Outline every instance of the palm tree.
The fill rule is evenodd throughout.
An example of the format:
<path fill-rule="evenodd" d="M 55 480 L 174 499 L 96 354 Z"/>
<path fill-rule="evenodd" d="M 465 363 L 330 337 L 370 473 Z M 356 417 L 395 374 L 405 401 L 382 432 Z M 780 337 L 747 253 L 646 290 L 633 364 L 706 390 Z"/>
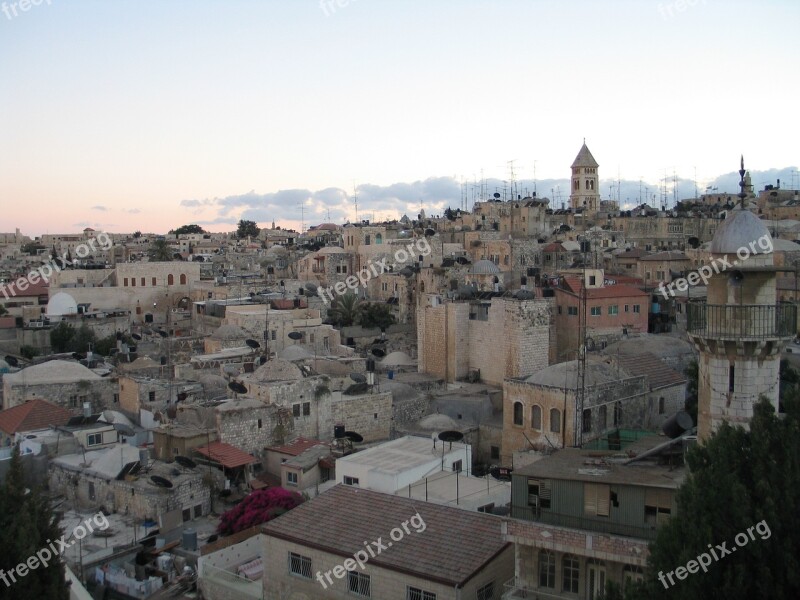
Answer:
<path fill-rule="evenodd" d="M 361 301 L 354 293 L 349 293 L 337 297 L 334 301 L 331 308 L 328 313 L 328 316 L 331 317 L 335 325 L 339 327 L 345 327 L 353 325 L 359 315 L 361 308 Z"/>
<path fill-rule="evenodd" d="M 147 252 L 149 261 L 154 262 L 167 262 L 172 260 L 173 254 L 170 247 L 164 239 L 157 239 L 152 243 Z"/>

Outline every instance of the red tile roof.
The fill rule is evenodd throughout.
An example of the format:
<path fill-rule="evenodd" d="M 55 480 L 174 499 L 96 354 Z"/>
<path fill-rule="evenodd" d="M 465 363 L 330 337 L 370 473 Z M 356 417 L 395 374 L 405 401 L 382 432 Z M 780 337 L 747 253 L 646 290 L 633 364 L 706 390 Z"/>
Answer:
<path fill-rule="evenodd" d="M 298 456 L 307 450 L 318 445 L 327 445 L 322 442 L 301 437 L 299 437 L 287 445 L 269 447 L 266 449 L 271 451 L 292 456 Z"/>
<path fill-rule="evenodd" d="M 413 517 L 421 520 L 425 527 L 421 532 L 412 523 L 407 534 L 369 560 L 370 564 L 446 585 L 461 587 L 511 544 L 504 541 L 501 532 L 502 519 L 492 515 L 434 504 L 349 486 L 338 485 L 264 525 L 263 530 L 266 536 L 281 539 L 347 558 L 364 547 L 364 540 L 388 540 L 388 533 Z M 513 570 L 513 553 L 508 556 L 509 565 Z"/>
<path fill-rule="evenodd" d="M 4 294 L 10 297 L 31 297 L 48 296 L 49 283 L 39 280 L 35 283 L 29 284 L 24 291 L 19 289 L 16 284 L 16 279 L 0 286 L 0 294 Z M 27 280 L 27 275 L 21 279 Z"/>
<path fill-rule="evenodd" d="M 233 446 L 222 442 L 214 442 L 204 446 L 195 448 L 194 450 L 227 468 L 234 468 L 257 462 L 257 459 L 251 455 Z"/>
<path fill-rule="evenodd" d="M 587 290 L 587 298 L 592 299 L 623 297 L 647 297 L 649 294 L 637 288 L 625 285 L 615 285 L 601 288 Z"/>
<path fill-rule="evenodd" d="M 65 425 L 72 415 L 70 411 L 41 399 L 31 399 L 20 405 L 0 411 L 0 430 L 8 434 L 44 429 L 53 426 Z"/>

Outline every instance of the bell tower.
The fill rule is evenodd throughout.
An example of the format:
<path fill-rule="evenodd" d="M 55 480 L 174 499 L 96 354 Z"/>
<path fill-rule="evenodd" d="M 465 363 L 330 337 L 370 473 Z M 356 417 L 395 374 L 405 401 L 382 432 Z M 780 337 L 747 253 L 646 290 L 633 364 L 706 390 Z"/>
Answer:
<path fill-rule="evenodd" d="M 587 147 L 585 140 L 571 167 L 571 182 L 570 205 L 573 210 L 582 209 L 588 213 L 595 213 L 599 208 L 600 197 L 598 171 L 598 164 Z"/>
<path fill-rule="evenodd" d="M 747 184 L 742 157 L 740 172 L 740 203 L 719 227 L 711 243 L 711 262 L 703 268 L 708 279 L 706 300 L 689 302 L 687 329 L 689 339 L 699 353 L 698 410 L 698 436 L 705 441 L 724 422 L 747 427 L 753 415 L 753 406 L 763 394 L 778 410 L 780 353 L 783 347 L 797 332 L 797 306 L 793 303 L 778 303 L 776 293 L 776 269 L 773 265 L 772 238 L 761 220 L 744 208 Z"/>

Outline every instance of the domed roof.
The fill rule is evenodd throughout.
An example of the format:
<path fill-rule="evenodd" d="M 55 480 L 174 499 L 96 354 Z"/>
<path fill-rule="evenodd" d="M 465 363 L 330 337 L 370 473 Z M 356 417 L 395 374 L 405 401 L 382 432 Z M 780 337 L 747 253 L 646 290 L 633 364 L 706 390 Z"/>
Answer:
<path fill-rule="evenodd" d="M 407 354 L 401 351 L 395 351 L 388 354 L 381 362 L 382 365 L 389 366 L 416 365 L 416 361 Z"/>
<path fill-rule="evenodd" d="M 563 389 L 566 383 L 566 389 L 575 389 L 578 382 L 578 361 L 574 360 L 551 365 L 525 378 L 526 382 L 534 384 L 555 387 Z M 615 382 L 622 378 L 629 377 L 627 373 L 603 361 L 595 362 L 587 361 L 585 371 L 586 386 L 591 386 Z"/>
<path fill-rule="evenodd" d="M 303 379 L 303 373 L 296 365 L 284 359 L 272 359 L 259 367 L 252 373 L 244 377 L 248 381 L 254 380 L 260 382 L 277 381 L 298 380 Z"/>
<path fill-rule="evenodd" d="M 294 344 L 286 347 L 280 354 L 280 358 L 290 361 L 301 360 L 307 359 L 313 357 L 313 352 L 302 345 L 298 344 Z"/>
<path fill-rule="evenodd" d="M 496 274 L 500 272 L 499 268 L 491 261 L 483 259 L 485 260 L 480 260 L 475 263 L 470 270 L 470 274 Z"/>
<path fill-rule="evenodd" d="M 77 312 L 77 303 L 71 295 L 65 292 L 58 292 L 50 298 L 46 309 L 47 315 L 58 316 L 78 313 Z"/>
<path fill-rule="evenodd" d="M 457 423 L 450 416 L 443 414 L 433 414 L 423 417 L 419 422 L 419 426 L 424 429 L 437 431 L 452 430 L 457 429 Z"/>
<path fill-rule="evenodd" d="M 750 254 L 768 254 L 772 250 L 766 251 L 758 245 L 758 240 L 765 237 L 771 241 L 771 237 L 764 223 L 749 211 L 740 210 L 731 212 L 728 217 L 718 228 L 711 243 L 711 254 L 735 254 L 739 249 L 746 248 Z"/>
<path fill-rule="evenodd" d="M 229 340 L 244 339 L 248 337 L 248 333 L 238 326 L 230 324 L 224 324 L 215 330 L 210 336 L 212 339 L 225 340 Z"/>
<path fill-rule="evenodd" d="M 325 230 L 334 231 L 339 229 L 339 226 L 333 223 L 323 223 L 318 226 L 314 229 L 321 230 Z"/>

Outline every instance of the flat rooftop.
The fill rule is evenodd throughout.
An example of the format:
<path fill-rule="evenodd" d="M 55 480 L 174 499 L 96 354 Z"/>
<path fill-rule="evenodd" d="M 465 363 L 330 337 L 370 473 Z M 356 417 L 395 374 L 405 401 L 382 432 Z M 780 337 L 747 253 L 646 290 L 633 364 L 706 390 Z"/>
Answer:
<path fill-rule="evenodd" d="M 470 446 L 460 443 L 446 443 L 436 440 L 435 448 L 432 438 L 405 436 L 400 438 L 338 459 L 337 463 L 351 463 L 366 466 L 374 471 L 389 474 L 397 474 L 427 464 L 436 459 L 441 459 L 444 444 L 445 454 L 457 452 L 464 453 Z"/>

